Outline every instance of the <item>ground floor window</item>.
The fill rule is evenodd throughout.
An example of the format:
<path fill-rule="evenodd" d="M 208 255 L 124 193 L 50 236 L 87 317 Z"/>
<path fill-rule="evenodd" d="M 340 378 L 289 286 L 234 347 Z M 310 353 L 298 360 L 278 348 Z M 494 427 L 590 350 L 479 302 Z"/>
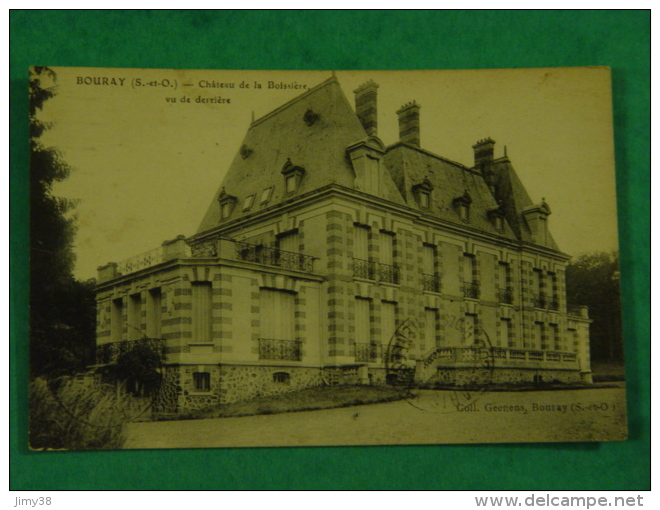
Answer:
<path fill-rule="evenodd" d="M 198 373 L 193 373 L 193 377 L 194 387 L 195 391 L 210 391 L 210 372 L 196 372 Z"/>
<path fill-rule="evenodd" d="M 275 383 L 288 384 L 290 381 L 290 374 L 285 372 L 277 372 L 273 374 L 273 380 Z"/>

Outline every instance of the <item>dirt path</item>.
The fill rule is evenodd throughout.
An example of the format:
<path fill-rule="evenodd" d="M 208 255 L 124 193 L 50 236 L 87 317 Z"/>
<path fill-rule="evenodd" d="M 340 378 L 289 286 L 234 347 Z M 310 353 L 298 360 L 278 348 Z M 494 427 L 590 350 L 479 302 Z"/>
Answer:
<path fill-rule="evenodd" d="M 416 399 L 346 408 L 260 416 L 199 420 L 133 423 L 129 427 L 125 448 L 177 448 L 326 445 L 351 445 L 500 442 L 595 441 L 625 439 L 625 388 L 581 390 L 528 392 L 467 393 L 444 391 L 421 391 Z"/>

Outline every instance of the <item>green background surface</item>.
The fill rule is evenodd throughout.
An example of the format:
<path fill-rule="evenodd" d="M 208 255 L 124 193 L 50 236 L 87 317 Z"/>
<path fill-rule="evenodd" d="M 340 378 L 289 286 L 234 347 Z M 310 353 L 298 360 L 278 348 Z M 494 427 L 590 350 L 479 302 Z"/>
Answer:
<path fill-rule="evenodd" d="M 80 489 L 495 489 L 596 489 L 649 490 L 650 484 L 650 11 L 247 11 L 12 11 L 10 15 L 11 283 L 11 408 L 11 488 L 17 490 Z M 612 67 L 625 345 L 630 437 L 626 442 L 609 443 L 282 448 L 76 452 L 32 452 L 27 449 L 28 309 L 28 125 L 27 78 L 29 65 L 205 69 L 459 69 L 606 65 Z"/>

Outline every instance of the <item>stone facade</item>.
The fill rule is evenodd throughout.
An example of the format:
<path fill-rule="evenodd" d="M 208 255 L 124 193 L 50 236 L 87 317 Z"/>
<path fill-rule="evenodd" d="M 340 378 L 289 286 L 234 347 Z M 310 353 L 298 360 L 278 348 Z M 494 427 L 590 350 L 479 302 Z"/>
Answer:
<path fill-rule="evenodd" d="M 112 362 L 112 344 L 132 345 L 146 338 L 162 339 L 164 384 L 154 408 L 161 412 L 187 412 L 214 405 L 287 392 L 323 384 L 372 384 L 401 383 L 467 385 L 590 380 L 587 311 L 567 311 L 564 270 L 569 257 L 558 249 L 546 225 L 550 210 L 545 202 L 534 205 L 519 181 L 508 157 L 494 159 L 494 141 L 486 138 L 475 145 L 475 166 L 463 166 L 419 148 L 419 104 L 408 104 L 400 118 L 402 140 L 386 148 L 376 136 L 376 85 L 370 82 L 356 117 L 333 78 L 253 123 L 197 234 L 165 242 L 160 248 L 127 261 L 99 268 L 97 340 L 100 364 Z"/>

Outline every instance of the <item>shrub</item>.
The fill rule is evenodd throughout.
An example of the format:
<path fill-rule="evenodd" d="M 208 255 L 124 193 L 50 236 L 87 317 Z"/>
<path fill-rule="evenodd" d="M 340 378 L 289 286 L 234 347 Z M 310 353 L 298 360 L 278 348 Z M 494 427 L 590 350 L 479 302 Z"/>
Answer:
<path fill-rule="evenodd" d="M 30 406 L 29 440 L 31 449 L 112 449 L 121 447 L 125 439 L 125 427 L 130 415 L 130 397 L 122 394 L 118 395 L 114 387 L 106 384 L 97 383 L 89 385 L 82 384 L 70 376 L 48 381 L 43 378 L 35 378 L 30 385 Z"/>

